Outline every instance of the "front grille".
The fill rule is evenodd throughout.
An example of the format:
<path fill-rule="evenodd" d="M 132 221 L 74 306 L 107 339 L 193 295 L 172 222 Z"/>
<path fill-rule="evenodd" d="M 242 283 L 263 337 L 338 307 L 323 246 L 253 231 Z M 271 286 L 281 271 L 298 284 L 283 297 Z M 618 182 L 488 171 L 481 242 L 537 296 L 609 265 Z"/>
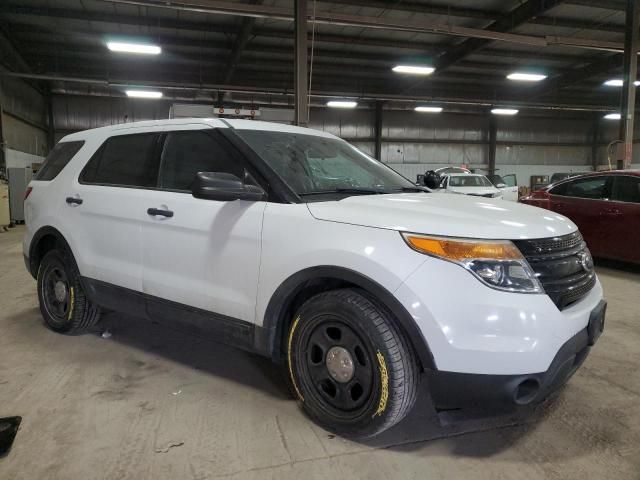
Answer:
<path fill-rule="evenodd" d="M 576 231 L 566 236 L 528 240 L 513 241 L 525 257 L 539 279 L 545 291 L 560 310 L 564 309 L 585 296 L 597 282 L 590 254 L 580 233 Z"/>

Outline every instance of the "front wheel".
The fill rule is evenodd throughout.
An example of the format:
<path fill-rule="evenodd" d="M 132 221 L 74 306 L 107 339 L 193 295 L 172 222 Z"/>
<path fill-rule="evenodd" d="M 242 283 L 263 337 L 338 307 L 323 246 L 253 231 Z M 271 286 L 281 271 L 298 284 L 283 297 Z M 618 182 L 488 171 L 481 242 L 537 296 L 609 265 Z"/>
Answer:
<path fill-rule="evenodd" d="M 79 280 L 79 276 L 74 261 L 67 252 L 57 250 L 51 250 L 43 258 L 38 269 L 37 280 L 38 295 L 41 312 L 47 326 L 55 332 L 69 334 L 78 334 L 83 333 L 97 323 L 100 315 L 99 307 L 91 303 L 85 295 Z"/>
<path fill-rule="evenodd" d="M 411 347 L 385 311 L 379 308 L 357 290 L 343 289 L 320 294 L 306 301 L 296 314 L 290 328 L 287 343 L 287 361 L 291 384 L 305 411 L 314 421 L 330 431 L 346 437 L 361 438 L 374 436 L 396 424 L 409 412 L 415 402 L 419 380 L 419 367 Z"/>

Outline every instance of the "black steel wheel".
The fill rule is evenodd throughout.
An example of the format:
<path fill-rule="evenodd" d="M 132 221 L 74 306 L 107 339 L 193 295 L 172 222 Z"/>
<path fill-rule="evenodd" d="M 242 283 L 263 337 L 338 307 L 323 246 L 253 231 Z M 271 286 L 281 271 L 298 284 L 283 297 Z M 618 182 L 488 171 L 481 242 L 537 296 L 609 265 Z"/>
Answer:
<path fill-rule="evenodd" d="M 320 294 L 305 302 L 296 315 L 290 327 L 287 344 L 287 356 L 290 381 L 307 414 L 318 423 L 329 430 L 344 436 L 361 438 L 376 435 L 401 420 L 414 405 L 417 389 L 419 368 L 411 348 L 386 312 L 357 290 L 343 289 Z"/>
<path fill-rule="evenodd" d="M 70 334 L 77 334 L 85 332 L 99 320 L 100 309 L 89 301 L 82 289 L 74 259 L 69 253 L 63 250 L 51 250 L 43 257 L 38 270 L 37 278 L 38 294 L 41 312 L 47 326 L 56 332 Z"/>
<path fill-rule="evenodd" d="M 54 324 L 62 326 L 69 320 L 69 316 L 71 304 L 71 289 L 67 275 L 63 268 L 57 262 L 49 262 L 45 267 L 42 273 L 43 279 L 43 306 L 46 310 L 49 317 Z"/>

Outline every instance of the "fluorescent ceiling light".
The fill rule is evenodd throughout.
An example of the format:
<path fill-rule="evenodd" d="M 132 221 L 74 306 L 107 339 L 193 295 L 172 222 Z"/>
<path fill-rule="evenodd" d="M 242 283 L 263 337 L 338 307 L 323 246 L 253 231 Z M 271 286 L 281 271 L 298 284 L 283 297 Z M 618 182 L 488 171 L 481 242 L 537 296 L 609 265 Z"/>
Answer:
<path fill-rule="evenodd" d="M 493 114 L 500 115 L 515 115 L 520 111 L 516 109 L 500 108 L 495 108 L 491 110 L 492 115 Z"/>
<path fill-rule="evenodd" d="M 420 75 L 428 75 L 434 72 L 435 68 L 427 66 L 405 65 L 396 65 L 392 70 L 397 73 L 413 74 Z"/>
<path fill-rule="evenodd" d="M 357 106 L 357 102 L 353 101 L 338 101 L 332 100 L 334 101 L 328 101 L 326 105 L 329 107 L 336 108 L 354 108 Z"/>
<path fill-rule="evenodd" d="M 418 112 L 437 113 L 438 113 L 442 112 L 443 108 L 442 107 L 424 106 L 416 106 L 414 110 Z"/>
<path fill-rule="evenodd" d="M 107 46 L 109 50 L 116 52 L 130 53 L 139 54 L 145 54 L 156 55 L 161 53 L 161 49 L 158 45 L 142 44 L 133 43 L 117 42 L 107 42 Z"/>
<path fill-rule="evenodd" d="M 620 120 L 621 118 L 621 114 L 619 113 L 610 113 L 606 115 L 605 114 L 604 118 L 610 120 Z"/>
<path fill-rule="evenodd" d="M 538 82 L 543 80 L 547 78 L 547 76 L 542 74 L 523 73 L 515 72 L 508 75 L 507 78 L 510 80 L 520 81 L 533 82 Z"/>
<path fill-rule="evenodd" d="M 623 85 L 623 80 L 621 79 L 611 79 L 604 82 L 604 85 L 608 86 L 617 87 L 622 87 Z M 634 84 L 636 86 L 640 86 L 640 81 L 635 81 Z"/>
<path fill-rule="evenodd" d="M 163 93 L 159 91 L 137 90 L 126 90 L 125 92 L 128 97 L 141 98 L 146 98 L 155 99 L 163 97 Z"/>

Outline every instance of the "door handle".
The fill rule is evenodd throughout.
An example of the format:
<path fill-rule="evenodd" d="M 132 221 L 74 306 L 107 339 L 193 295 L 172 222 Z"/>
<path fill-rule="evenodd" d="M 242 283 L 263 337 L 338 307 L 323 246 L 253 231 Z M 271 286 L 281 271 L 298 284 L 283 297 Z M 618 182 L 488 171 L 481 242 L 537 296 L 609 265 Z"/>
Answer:
<path fill-rule="evenodd" d="M 154 208 L 149 208 L 147 211 L 148 215 L 155 216 L 161 216 L 169 218 L 173 217 L 174 213 L 173 211 Z"/>
<path fill-rule="evenodd" d="M 71 197 L 66 197 L 66 203 L 73 206 L 74 205 L 80 205 L 84 202 L 83 201 L 82 199 L 78 197 L 74 197 L 70 196 Z"/>
<path fill-rule="evenodd" d="M 603 212 L 603 215 L 617 216 L 623 214 L 623 212 L 617 209 L 608 209 Z"/>

